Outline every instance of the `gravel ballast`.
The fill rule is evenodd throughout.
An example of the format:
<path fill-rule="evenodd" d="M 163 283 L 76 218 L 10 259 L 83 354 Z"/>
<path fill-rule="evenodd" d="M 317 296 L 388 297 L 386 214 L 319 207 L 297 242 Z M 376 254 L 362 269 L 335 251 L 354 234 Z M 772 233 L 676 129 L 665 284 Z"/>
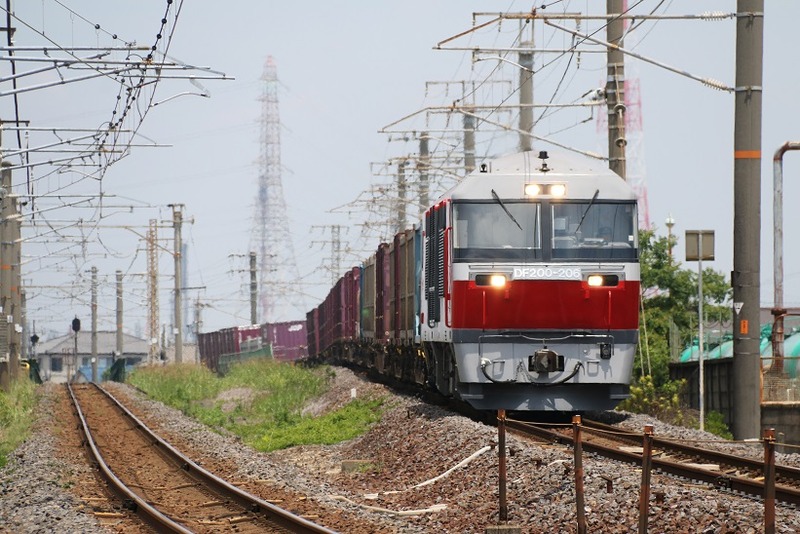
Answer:
<path fill-rule="evenodd" d="M 349 401 L 354 391 L 359 398 L 388 395 L 388 408 L 382 420 L 363 436 L 334 446 L 302 446 L 267 454 L 256 452 L 232 436 L 218 434 L 162 404 L 148 400 L 127 385 L 109 384 L 109 388 L 152 428 L 208 468 L 252 491 L 282 491 L 281 505 L 303 515 L 327 521 L 326 526 L 341 532 L 434 533 L 484 533 L 489 526 L 498 524 L 498 471 L 496 430 L 410 397 L 392 394 L 381 385 L 366 382 L 348 369 L 337 368 L 333 389 L 308 409 L 318 414 Z M 55 407 L 61 397 L 54 386 L 44 386 L 39 419 L 32 437 L 11 456 L 9 465 L 0 472 L 0 530 L 11 532 L 118 532 L 119 526 L 102 527 L 87 511 L 86 494 L 99 495 L 102 491 L 74 481 L 92 472 L 83 455 L 65 447 L 70 429 L 64 427 L 64 416 Z M 509 522 L 527 533 L 576 532 L 573 455 L 568 447 L 536 443 L 508 435 L 507 496 Z M 755 533 L 764 531 L 762 502 L 653 472 L 649 520 L 649 532 Z M 584 453 L 585 509 L 589 532 L 617 533 L 638 531 L 638 504 L 641 476 L 640 468 Z M 619 424 L 635 430 L 654 423 L 657 436 L 691 440 L 713 440 L 715 448 L 727 446 L 709 434 L 667 425 L 643 416 L 629 416 Z M 777 533 L 800 532 L 800 511 L 777 504 Z M 779 463 L 797 463 L 796 455 L 780 456 Z M 752 446 L 754 456 L 764 452 Z M 607 493 L 609 479 L 613 489 Z"/>

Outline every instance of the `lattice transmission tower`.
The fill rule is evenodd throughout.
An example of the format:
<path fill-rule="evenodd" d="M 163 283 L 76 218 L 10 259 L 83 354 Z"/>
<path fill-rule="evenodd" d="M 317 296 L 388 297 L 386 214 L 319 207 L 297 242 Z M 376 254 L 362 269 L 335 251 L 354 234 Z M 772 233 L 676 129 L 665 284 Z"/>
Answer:
<path fill-rule="evenodd" d="M 266 60 L 262 78 L 263 82 L 261 129 L 258 188 L 252 237 L 252 244 L 258 255 L 260 322 L 274 322 L 295 319 L 306 311 L 303 295 L 298 289 L 299 276 L 283 191 L 282 177 L 278 88 L 279 84 L 274 60 L 270 55 Z"/>

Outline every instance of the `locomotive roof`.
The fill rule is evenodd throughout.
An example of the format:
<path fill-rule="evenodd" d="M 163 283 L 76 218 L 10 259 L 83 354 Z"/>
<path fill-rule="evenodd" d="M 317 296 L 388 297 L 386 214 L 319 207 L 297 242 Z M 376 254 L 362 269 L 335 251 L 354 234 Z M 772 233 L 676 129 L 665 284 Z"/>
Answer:
<path fill-rule="evenodd" d="M 565 183 L 567 187 L 566 199 L 591 199 L 599 189 L 598 198 L 607 199 L 634 200 L 636 196 L 629 184 L 608 168 L 605 161 L 593 159 L 583 155 L 549 152 L 546 160 L 539 159 L 539 151 L 529 151 L 509 155 L 481 162 L 475 171 L 443 196 L 457 200 L 466 199 L 491 199 L 491 189 L 504 199 L 524 198 L 523 188 L 526 183 Z M 543 161 L 548 165 L 543 171 Z"/>

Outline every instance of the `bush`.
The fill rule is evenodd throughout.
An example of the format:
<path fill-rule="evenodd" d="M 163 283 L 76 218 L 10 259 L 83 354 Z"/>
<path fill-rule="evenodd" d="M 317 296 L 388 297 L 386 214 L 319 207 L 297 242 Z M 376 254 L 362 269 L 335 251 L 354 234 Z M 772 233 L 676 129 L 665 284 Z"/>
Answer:
<path fill-rule="evenodd" d="M 705 430 L 724 439 L 731 440 L 733 439 L 733 435 L 724 421 L 724 417 L 722 413 L 714 411 L 710 411 L 705 416 Z"/>
<path fill-rule="evenodd" d="M 261 450 L 274 450 L 300 444 L 330 444 L 355 437 L 366 431 L 381 415 L 383 400 L 354 400 L 335 412 L 317 418 L 301 416 L 301 410 L 310 400 L 323 394 L 334 375 L 328 367 L 310 369 L 278 362 L 270 359 L 254 359 L 233 366 L 227 375 L 220 378 L 203 367 L 192 365 L 139 368 L 130 375 L 128 382 L 140 388 L 153 398 L 178 409 L 208 426 L 234 433 L 246 442 Z"/>
<path fill-rule="evenodd" d="M 680 403 L 680 393 L 686 386 L 686 380 L 672 381 L 667 381 L 661 387 L 656 387 L 652 376 L 646 375 L 641 377 L 631 386 L 630 391 L 631 396 L 619 405 L 617 409 L 651 415 L 662 421 L 677 425 L 682 425 L 686 423 L 685 412 Z"/>
<path fill-rule="evenodd" d="M 13 381 L 9 392 L 0 391 L 0 468 L 7 464 L 7 455 L 26 439 L 30 431 L 33 411 L 38 400 L 35 384 L 26 377 Z"/>

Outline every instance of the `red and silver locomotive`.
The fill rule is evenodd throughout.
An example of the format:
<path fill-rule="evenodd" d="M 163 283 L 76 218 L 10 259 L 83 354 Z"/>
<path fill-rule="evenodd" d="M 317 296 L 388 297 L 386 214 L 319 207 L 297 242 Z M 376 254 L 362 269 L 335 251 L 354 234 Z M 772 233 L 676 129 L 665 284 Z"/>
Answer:
<path fill-rule="evenodd" d="M 580 411 L 610 409 L 627 396 L 638 336 L 639 276 L 636 195 L 626 182 L 599 162 L 583 157 L 524 152 L 485 162 L 427 210 L 420 227 L 397 235 L 393 246 L 384 244 L 362 267 L 349 271 L 322 305 L 308 314 L 309 352 L 367 366 L 400 378 L 429 384 L 442 393 L 465 400 L 479 410 Z M 359 295 L 349 297 L 352 310 L 334 306 L 348 286 Z M 339 325 L 334 335 L 322 324 Z"/>
<path fill-rule="evenodd" d="M 636 197 L 631 188 L 617 175 L 597 162 L 582 158 L 553 157 L 526 152 L 488 162 L 448 192 L 425 215 L 421 340 L 429 365 L 429 376 L 439 390 L 459 396 L 479 409 L 550 410 L 586 410 L 611 408 L 627 396 L 638 335 L 639 278 Z"/>

